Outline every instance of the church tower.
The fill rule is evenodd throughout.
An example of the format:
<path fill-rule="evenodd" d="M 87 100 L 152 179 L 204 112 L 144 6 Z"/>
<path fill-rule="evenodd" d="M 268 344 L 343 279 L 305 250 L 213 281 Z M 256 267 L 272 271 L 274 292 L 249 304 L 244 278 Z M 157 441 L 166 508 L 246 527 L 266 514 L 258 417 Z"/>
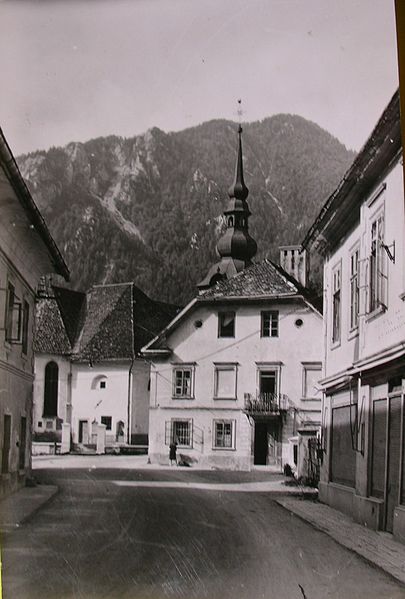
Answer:
<path fill-rule="evenodd" d="M 229 199 L 224 214 L 227 229 L 217 243 L 217 253 L 220 259 L 209 271 L 204 279 L 196 286 L 202 291 L 212 286 L 219 280 L 228 279 L 252 264 L 251 260 L 257 252 L 257 245 L 254 239 L 248 233 L 248 220 L 251 213 L 246 200 L 248 196 L 249 191 L 244 181 L 243 170 L 242 141 L 241 137 L 242 128 L 239 124 L 238 133 L 238 147 L 235 177 L 234 182 L 228 191 Z"/>

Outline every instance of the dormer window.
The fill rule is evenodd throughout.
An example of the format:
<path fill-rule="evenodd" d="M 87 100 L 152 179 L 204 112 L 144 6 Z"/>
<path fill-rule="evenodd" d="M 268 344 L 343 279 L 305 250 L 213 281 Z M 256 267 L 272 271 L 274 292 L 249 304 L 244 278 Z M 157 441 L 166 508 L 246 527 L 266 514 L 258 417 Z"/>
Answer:
<path fill-rule="evenodd" d="M 226 312 L 220 312 L 218 315 L 218 337 L 235 337 L 235 311 L 228 311 Z"/>

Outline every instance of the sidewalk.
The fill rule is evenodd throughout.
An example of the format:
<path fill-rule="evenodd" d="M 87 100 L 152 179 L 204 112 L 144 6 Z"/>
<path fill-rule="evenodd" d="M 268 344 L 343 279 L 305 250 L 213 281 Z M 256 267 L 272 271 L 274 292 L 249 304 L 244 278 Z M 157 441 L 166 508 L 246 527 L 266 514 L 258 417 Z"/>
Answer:
<path fill-rule="evenodd" d="M 389 533 L 371 530 L 362 525 L 356 523 L 343 513 L 316 501 L 304 501 L 297 498 L 286 497 L 277 500 L 278 504 L 327 534 L 340 544 L 346 547 L 380 568 L 405 585 L 405 544 L 394 541 Z"/>
<path fill-rule="evenodd" d="M 58 492 L 58 487 L 53 485 L 38 485 L 34 487 L 24 487 L 10 495 L 0 501 L 0 532 L 6 532 L 19 527 L 29 517 L 37 511 L 53 497 Z"/>

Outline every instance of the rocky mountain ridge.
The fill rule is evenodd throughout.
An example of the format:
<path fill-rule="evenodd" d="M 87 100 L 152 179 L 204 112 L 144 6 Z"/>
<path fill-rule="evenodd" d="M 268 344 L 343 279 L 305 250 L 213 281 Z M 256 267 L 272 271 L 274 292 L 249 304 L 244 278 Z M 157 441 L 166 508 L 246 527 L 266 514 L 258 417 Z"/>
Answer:
<path fill-rule="evenodd" d="M 178 304 L 186 303 L 195 293 L 195 284 L 202 279 L 215 258 L 215 244 L 223 228 L 222 212 L 227 199 L 227 190 L 233 180 L 237 143 L 237 126 L 230 121 L 216 120 L 175 133 L 167 133 L 155 128 L 132 138 L 112 136 L 20 156 L 17 160 L 24 178 L 72 272 L 72 283 L 75 288 L 88 289 L 92 284 L 133 281 L 149 296 Z M 277 115 L 261 121 L 244 125 L 243 141 L 245 180 L 249 188 L 250 232 L 259 245 L 256 260 L 265 257 L 276 258 L 278 245 L 299 243 L 323 203 L 352 161 L 354 154 L 316 124 L 294 115 Z"/>

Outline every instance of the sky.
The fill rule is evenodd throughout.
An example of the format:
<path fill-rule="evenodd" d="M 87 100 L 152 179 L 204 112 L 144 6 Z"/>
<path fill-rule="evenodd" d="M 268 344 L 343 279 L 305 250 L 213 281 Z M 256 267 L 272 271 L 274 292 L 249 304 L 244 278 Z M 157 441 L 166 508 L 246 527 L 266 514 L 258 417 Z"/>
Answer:
<path fill-rule="evenodd" d="M 237 99 L 242 98 L 243 121 L 256 121 L 278 113 L 298 114 L 315 122 L 330 132 L 351 149 L 360 150 L 398 85 L 394 0 L 0 0 L 0 123 L 14 155 L 111 134 L 129 137 L 156 126 L 166 131 L 180 130 L 216 118 L 237 119 Z"/>

